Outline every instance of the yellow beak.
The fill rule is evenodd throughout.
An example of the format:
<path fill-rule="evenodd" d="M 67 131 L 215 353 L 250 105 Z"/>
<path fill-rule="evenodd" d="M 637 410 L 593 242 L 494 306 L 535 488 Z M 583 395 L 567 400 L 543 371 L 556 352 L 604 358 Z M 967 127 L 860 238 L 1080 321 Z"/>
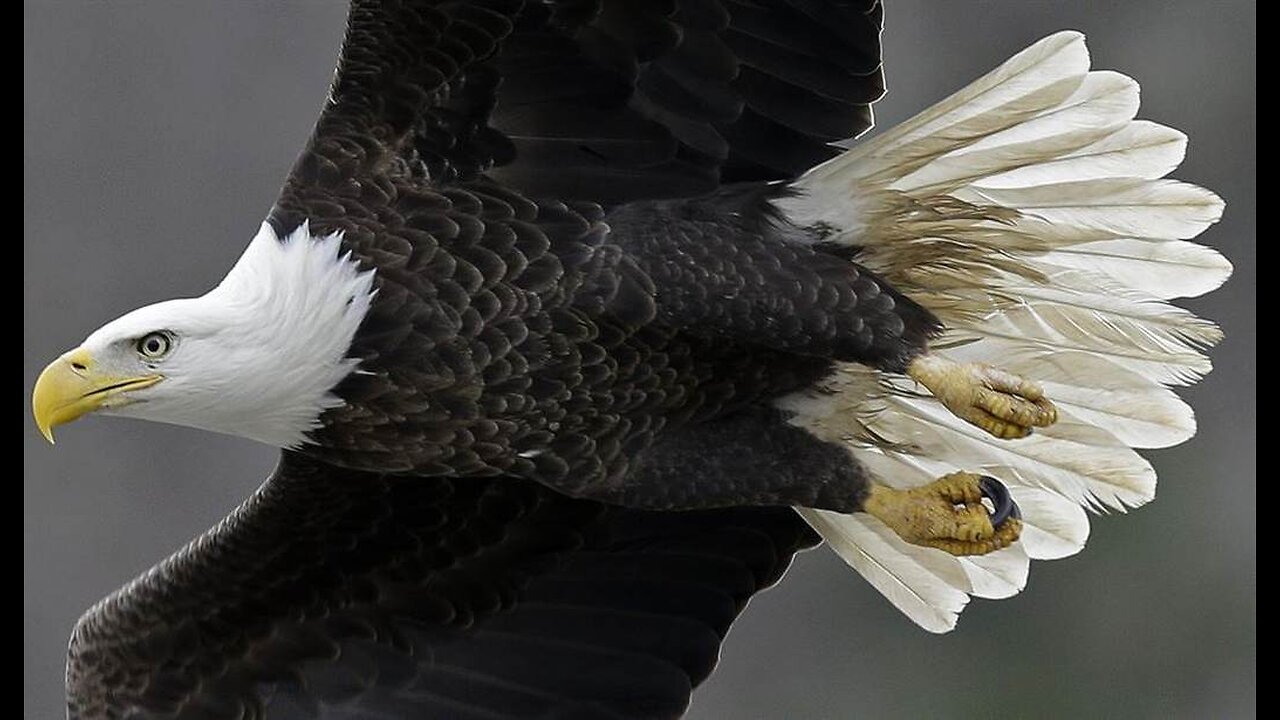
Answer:
<path fill-rule="evenodd" d="M 54 443 L 53 428 L 73 421 L 88 413 L 105 406 L 124 404 L 119 396 L 125 392 L 149 387 L 163 380 L 163 375 L 153 374 L 134 377 L 123 377 L 98 373 L 93 356 L 86 349 L 80 348 L 66 353 L 47 366 L 36 381 L 32 398 L 32 409 L 37 426 L 50 443 Z"/>

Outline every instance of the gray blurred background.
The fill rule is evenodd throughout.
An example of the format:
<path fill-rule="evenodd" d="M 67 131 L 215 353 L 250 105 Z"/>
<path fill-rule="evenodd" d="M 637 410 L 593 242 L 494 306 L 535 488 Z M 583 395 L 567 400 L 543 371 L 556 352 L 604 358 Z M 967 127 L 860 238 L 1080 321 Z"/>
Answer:
<path fill-rule="evenodd" d="M 1127 516 L 1098 518 L 1087 550 L 1073 559 L 1035 565 L 1027 590 L 1013 600 L 971 603 L 955 633 L 935 637 L 916 628 L 824 549 L 800 557 L 782 585 L 756 599 L 728 639 L 717 674 L 694 696 L 691 718 L 809 718 L 1234 717 L 1254 715 L 1256 682 L 1255 359 L 1255 6 L 1243 1 L 1046 2 L 886 0 L 885 60 L 890 90 L 876 111 L 885 128 L 946 95 L 1043 35 L 1068 27 L 1087 32 L 1096 67 L 1120 69 L 1143 83 L 1143 116 L 1177 127 L 1192 137 L 1189 157 L 1176 175 L 1219 191 L 1228 201 L 1226 218 L 1202 237 L 1236 263 L 1236 275 L 1224 289 L 1187 305 L 1224 325 L 1228 338 L 1213 354 L 1218 371 L 1184 394 L 1199 411 L 1200 435 L 1180 448 L 1150 453 L 1162 479 L 1157 502 Z M 217 521 L 253 490 L 274 464 L 275 451 L 234 439 L 121 419 L 92 419 L 60 430 L 57 449 L 45 445 L 29 418 L 29 389 L 41 366 L 103 322 L 143 303 L 202 292 L 221 278 L 256 229 L 315 119 L 336 55 L 345 9 L 342 2 L 26 2 L 24 17 L 24 715 L 30 719 L 62 716 L 62 665 L 68 633 L 81 611 Z"/>

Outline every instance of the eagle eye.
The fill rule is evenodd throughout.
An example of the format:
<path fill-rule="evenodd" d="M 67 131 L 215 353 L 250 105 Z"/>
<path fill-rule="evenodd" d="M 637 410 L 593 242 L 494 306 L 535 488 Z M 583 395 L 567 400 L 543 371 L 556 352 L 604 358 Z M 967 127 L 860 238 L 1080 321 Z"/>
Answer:
<path fill-rule="evenodd" d="M 165 331 L 155 331 L 140 337 L 135 344 L 136 351 L 144 359 L 150 361 L 160 360 L 167 356 L 173 348 L 174 340 L 172 333 Z"/>

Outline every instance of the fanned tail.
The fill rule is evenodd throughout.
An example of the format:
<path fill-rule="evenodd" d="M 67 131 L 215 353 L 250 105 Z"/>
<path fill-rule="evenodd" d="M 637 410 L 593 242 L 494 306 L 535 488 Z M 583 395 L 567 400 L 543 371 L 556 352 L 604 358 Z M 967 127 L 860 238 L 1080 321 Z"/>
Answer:
<path fill-rule="evenodd" d="M 1204 350 L 1222 338 L 1216 325 L 1166 301 L 1209 293 L 1229 277 L 1232 265 L 1213 249 L 1188 242 L 1221 217 L 1222 199 L 1200 187 L 1162 178 L 1183 160 L 1187 139 L 1176 130 L 1138 119 L 1138 83 L 1119 73 L 1091 70 L 1083 35 L 1062 31 L 1036 43 L 972 84 L 917 116 L 809 171 L 794 184 L 797 194 L 778 203 L 791 221 L 826 231 L 826 242 L 858 248 L 857 260 L 941 317 L 948 329 L 933 351 L 956 361 L 994 364 L 1041 383 L 1060 408 L 1061 422 L 1019 442 L 997 440 L 959 420 L 908 380 L 852 365 L 842 366 L 826 385 L 782 400 L 798 424 L 826 439 L 844 442 L 881 482 L 898 487 L 921 485 L 957 469 L 984 472 L 1005 481 L 1024 513 L 1023 541 L 988 556 L 964 559 L 905 543 L 871 516 L 801 511 L 837 552 L 914 621 L 934 632 L 950 630 L 969 596 L 1001 597 L 1017 593 L 1025 584 L 1029 559 L 1059 559 L 1082 549 L 1090 527 L 1084 510 L 1123 510 L 1154 498 L 1155 471 L 1133 448 L 1168 447 L 1195 434 L 1194 413 L 1168 386 L 1192 384 L 1212 369 Z"/>

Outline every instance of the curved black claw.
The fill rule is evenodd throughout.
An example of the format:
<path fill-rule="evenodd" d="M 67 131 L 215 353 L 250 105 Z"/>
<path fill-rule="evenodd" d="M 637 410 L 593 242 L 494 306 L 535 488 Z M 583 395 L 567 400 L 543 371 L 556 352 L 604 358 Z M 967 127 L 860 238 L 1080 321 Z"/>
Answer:
<path fill-rule="evenodd" d="M 1020 510 L 1012 498 L 1007 487 L 1001 481 L 989 476 L 980 476 L 980 486 L 981 494 L 993 503 L 994 510 L 991 514 L 990 519 L 993 527 L 998 527 L 1011 517 L 1018 519 L 1022 518 Z"/>

